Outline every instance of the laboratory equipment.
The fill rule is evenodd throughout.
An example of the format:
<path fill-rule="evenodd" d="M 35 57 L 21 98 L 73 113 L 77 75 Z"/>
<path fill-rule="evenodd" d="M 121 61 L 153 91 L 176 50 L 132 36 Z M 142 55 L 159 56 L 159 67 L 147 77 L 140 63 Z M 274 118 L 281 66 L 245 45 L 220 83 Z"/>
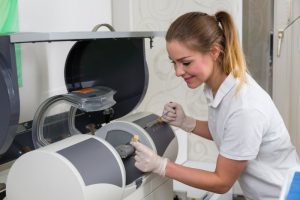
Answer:
<path fill-rule="evenodd" d="M 133 113 L 135 109 L 143 99 L 148 85 L 148 71 L 145 56 L 145 38 L 150 40 L 150 45 L 156 33 L 152 32 L 68 32 L 66 33 L 19 33 L 0 36 L 1 92 L 5 93 L 5 98 L 1 100 L 1 110 L 7 108 L 1 115 L 1 119 L 6 119 L 5 124 L 1 124 L 1 140 L 0 149 L 3 154 L 12 143 L 18 128 L 18 120 L 20 109 L 16 72 L 15 51 L 15 45 L 19 43 L 30 43 L 76 41 L 66 57 L 65 68 L 65 83 L 68 93 L 49 97 L 40 105 L 32 121 L 32 137 L 35 150 L 22 154 L 14 163 L 9 172 L 7 180 L 6 199 L 11 200 L 27 199 L 34 200 L 60 200 L 71 199 L 75 200 L 114 199 L 155 199 L 159 198 L 173 199 L 172 181 L 167 178 L 150 173 L 143 173 L 134 166 L 133 152 L 124 157 L 118 153 L 118 147 L 128 144 L 133 135 L 139 135 L 139 141 L 149 147 L 159 155 L 175 161 L 178 149 L 177 139 L 171 127 L 165 123 L 158 124 L 145 128 L 146 124 L 158 118 L 156 114 L 143 112 Z"/>

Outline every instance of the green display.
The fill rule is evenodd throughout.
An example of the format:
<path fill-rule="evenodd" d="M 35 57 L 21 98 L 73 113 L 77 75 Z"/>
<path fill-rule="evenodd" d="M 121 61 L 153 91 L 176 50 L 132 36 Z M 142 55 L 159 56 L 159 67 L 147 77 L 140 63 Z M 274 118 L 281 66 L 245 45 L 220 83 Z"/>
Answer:
<path fill-rule="evenodd" d="M 18 0 L 0 0 L 0 33 L 3 34 L 15 32 L 19 32 L 18 10 Z M 15 45 L 16 49 L 16 58 L 17 68 L 18 82 L 20 88 L 23 85 L 22 80 L 21 60 L 21 58 L 20 45 Z"/>

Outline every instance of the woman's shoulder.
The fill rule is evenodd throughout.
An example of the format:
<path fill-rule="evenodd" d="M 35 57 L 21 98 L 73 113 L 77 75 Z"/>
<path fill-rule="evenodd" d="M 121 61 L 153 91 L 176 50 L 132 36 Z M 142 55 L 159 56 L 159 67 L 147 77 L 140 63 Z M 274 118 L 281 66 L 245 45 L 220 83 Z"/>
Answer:
<path fill-rule="evenodd" d="M 270 118 L 274 113 L 277 113 L 277 109 L 272 99 L 268 93 L 249 75 L 248 74 L 246 81 L 237 93 L 237 91 L 232 91 L 232 93 L 228 100 L 229 101 L 231 101 L 226 104 L 231 107 L 230 108 L 230 113 L 237 112 L 244 113 L 251 112 L 255 112 L 260 115 Z"/>

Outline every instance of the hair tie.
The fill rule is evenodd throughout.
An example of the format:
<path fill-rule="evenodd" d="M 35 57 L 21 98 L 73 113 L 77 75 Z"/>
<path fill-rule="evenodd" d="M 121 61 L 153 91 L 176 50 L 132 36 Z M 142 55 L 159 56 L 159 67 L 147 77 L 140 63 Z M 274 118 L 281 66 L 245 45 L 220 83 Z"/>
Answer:
<path fill-rule="evenodd" d="M 217 25 L 223 30 L 222 24 L 220 18 L 216 16 L 215 15 Z"/>

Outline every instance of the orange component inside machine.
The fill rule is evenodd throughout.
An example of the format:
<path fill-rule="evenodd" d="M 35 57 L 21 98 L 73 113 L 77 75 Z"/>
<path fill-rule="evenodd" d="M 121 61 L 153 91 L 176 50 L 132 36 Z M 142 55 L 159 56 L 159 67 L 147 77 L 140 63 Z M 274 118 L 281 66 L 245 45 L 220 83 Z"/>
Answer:
<path fill-rule="evenodd" d="M 97 89 L 91 88 L 85 88 L 78 90 L 75 92 L 83 93 L 87 93 L 95 91 Z"/>

